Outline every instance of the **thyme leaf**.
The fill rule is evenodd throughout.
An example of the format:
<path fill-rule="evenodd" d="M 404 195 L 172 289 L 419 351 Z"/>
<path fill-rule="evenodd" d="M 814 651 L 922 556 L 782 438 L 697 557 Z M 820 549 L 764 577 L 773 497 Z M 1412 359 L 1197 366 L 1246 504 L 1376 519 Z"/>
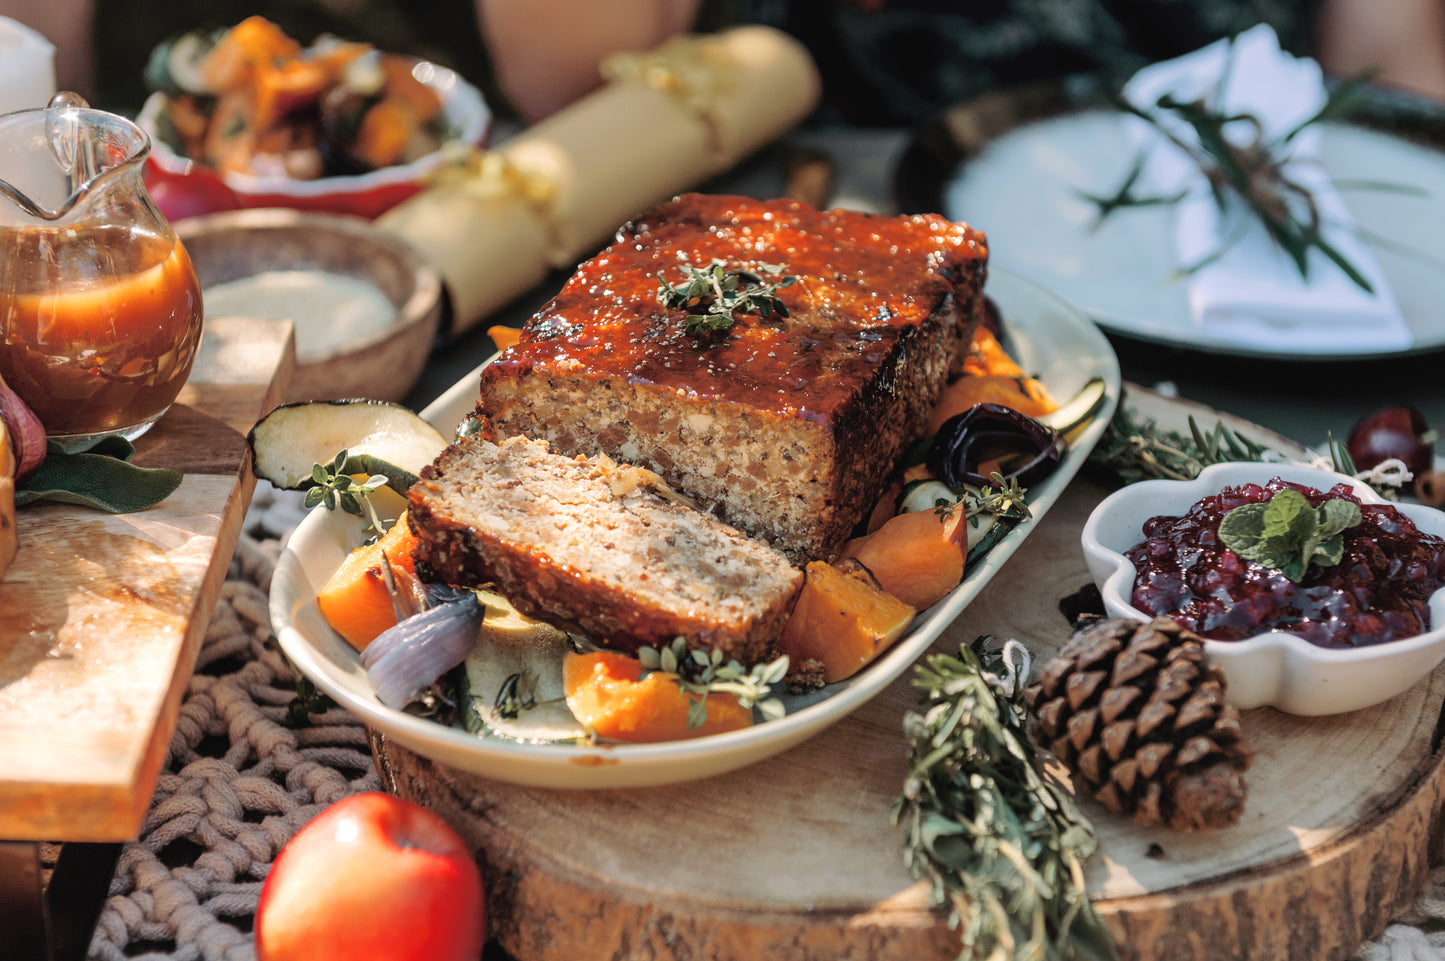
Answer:
<path fill-rule="evenodd" d="M 1022 670 L 1010 663 L 1012 641 L 1000 652 L 987 650 L 991 638 L 981 636 L 970 646 L 961 646 L 958 655 L 932 654 L 914 668 L 913 686 L 923 693 L 922 711 L 905 715 L 904 726 L 910 741 L 909 763 L 901 795 L 894 803 L 891 820 L 904 831 L 904 861 L 912 876 L 929 880 L 933 905 L 948 908 L 950 925 L 960 931 L 964 957 L 1001 961 L 1026 958 L 1041 961 L 1106 961 L 1117 957 L 1111 937 L 1084 890 L 1083 865 L 1097 846 L 1092 827 L 1074 806 L 1066 790 L 1046 775 L 1023 726 Z M 997 672 L 1014 677 L 1012 685 L 993 675 Z"/>
<path fill-rule="evenodd" d="M 685 638 L 679 636 L 662 649 L 644 646 L 637 651 L 644 670 L 642 677 L 657 672 L 672 676 L 689 699 L 688 728 L 699 728 L 707 721 L 706 698 L 713 693 L 733 694 L 744 709 L 756 708 L 766 720 L 775 720 L 783 716 L 785 709 L 780 699 L 768 696 L 773 686 L 783 680 L 789 667 L 789 659 L 785 654 L 771 662 L 746 668 L 736 660 L 725 660 L 722 651 L 715 649 L 710 652 L 699 649 L 689 649 Z"/>
<path fill-rule="evenodd" d="M 339 509 L 368 520 L 367 531 L 383 532 L 386 528 L 367 496 L 388 484 L 384 475 L 373 475 L 360 482 L 344 471 L 350 452 L 344 448 L 333 459 L 329 465 L 313 464 L 311 476 L 314 485 L 306 490 L 303 503 L 307 510 L 323 504 L 327 510 Z"/>
<path fill-rule="evenodd" d="M 713 260 L 707 267 L 681 266 L 685 278 L 681 284 L 672 284 L 659 272 L 658 300 L 666 307 L 683 309 L 687 317 L 685 330 L 689 334 L 709 335 L 729 330 L 739 314 L 757 313 L 763 319 L 788 316 L 788 307 L 777 295 L 778 291 L 797 282 L 796 276 L 782 275 L 783 267 L 760 263 L 755 270 L 740 269 L 728 270 L 722 260 Z M 765 280 L 764 274 L 780 278 L 775 281 Z"/>

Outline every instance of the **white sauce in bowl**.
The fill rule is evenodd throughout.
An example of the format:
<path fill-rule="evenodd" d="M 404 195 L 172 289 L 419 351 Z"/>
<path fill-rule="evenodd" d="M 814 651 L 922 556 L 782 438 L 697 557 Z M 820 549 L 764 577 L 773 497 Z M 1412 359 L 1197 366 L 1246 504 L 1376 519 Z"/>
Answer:
<path fill-rule="evenodd" d="M 381 290 L 362 279 L 315 269 L 273 270 L 203 288 L 204 311 L 207 317 L 237 316 L 294 321 L 297 359 L 304 362 L 333 355 L 349 345 L 381 333 L 396 321 L 396 308 Z"/>

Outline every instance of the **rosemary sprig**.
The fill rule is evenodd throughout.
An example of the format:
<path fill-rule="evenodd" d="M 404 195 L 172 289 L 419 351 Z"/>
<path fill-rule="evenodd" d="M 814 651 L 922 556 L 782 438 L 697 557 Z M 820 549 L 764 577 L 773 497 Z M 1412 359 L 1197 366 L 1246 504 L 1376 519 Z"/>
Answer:
<path fill-rule="evenodd" d="M 783 717 L 786 708 L 778 698 L 769 696 L 773 685 L 784 680 L 790 660 L 784 655 L 769 663 L 746 669 L 736 660 L 725 660 L 721 650 L 689 649 L 684 638 L 676 636 L 670 645 L 659 649 L 644 645 L 637 653 L 646 673 L 661 672 L 673 676 L 683 691 L 690 696 L 687 723 L 690 728 L 700 727 L 707 720 L 706 699 L 711 692 L 733 694 L 744 709 L 756 707 L 766 721 Z"/>
<path fill-rule="evenodd" d="M 1153 420 L 1140 418 L 1135 410 L 1121 404 L 1088 458 L 1090 467 L 1112 475 L 1125 484 L 1147 479 L 1190 480 L 1205 467 L 1218 463 L 1234 461 L 1260 461 L 1269 447 L 1225 426 L 1218 420 L 1213 429 L 1206 434 L 1191 415 L 1188 419 L 1189 434 L 1161 428 Z"/>
<path fill-rule="evenodd" d="M 344 471 L 350 452 L 343 448 L 329 465 L 313 464 L 311 475 L 314 486 L 306 490 L 303 503 L 307 510 L 323 504 L 327 510 L 340 510 L 369 520 L 368 531 L 383 532 L 386 528 L 370 502 L 369 495 L 387 484 L 387 478 L 381 475 L 373 475 L 360 483 Z"/>
<path fill-rule="evenodd" d="M 913 685 L 924 693 L 924 713 L 909 713 L 903 722 L 911 742 L 908 773 L 893 809 L 893 822 L 905 830 L 905 863 L 913 876 L 928 878 L 934 906 L 948 905 L 950 925 L 960 930 L 963 957 L 995 961 L 1100 961 L 1117 958 L 1110 934 L 1087 898 L 1082 867 L 1097 845 L 1092 829 L 1061 786 L 1046 777 L 1022 724 L 1023 669 L 1011 662 L 1009 645 L 1000 653 L 986 650 L 991 638 L 981 637 L 956 655 L 932 654 L 915 667 Z M 989 672 L 1000 669 L 1008 673 L 1003 681 Z"/>
<path fill-rule="evenodd" d="M 1205 433 L 1191 415 L 1188 419 L 1189 434 L 1161 428 L 1153 420 L 1140 418 L 1135 410 L 1121 403 L 1089 456 L 1086 465 L 1090 471 L 1122 485 L 1148 479 L 1190 480 L 1206 467 L 1217 463 L 1266 461 L 1272 453 L 1281 463 L 1288 460 L 1278 451 L 1216 421 L 1214 428 Z M 1338 473 L 1358 478 L 1388 500 L 1399 499 L 1399 474 L 1358 471 L 1344 443 L 1327 434 L 1325 455 L 1297 462 L 1328 467 Z"/>
<path fill-rule="evenodd" d="M 1233 201 L 1242 202 L 1247 212 L 1260 223 L 1276 245 L 1288 255 L 1302 278 L 1309 279 L 1309 250 L 1318 250 L 1360 288 L 1373 293 L 1371 283 L 1324 235 L 1324 225 L 1313 194 L 1289 173 L 1290 144 L 1313 123 L 1343 118 L 1359 110 L 1367 77 L 1360 75 L 1334 87 L 1317 113 L 1277 138 L 1267 141 L 1261 120 L 1249 113 L 1230 114 L 1216 109 L 1203 99 L 1185 100 L 1166 94 L 1147 110 L 1120 99 L 1117 108 L 1143 120 L 1190 157 L 1205 178 L 1217 208 L 1225 212 Z M 1080 194 L 1097 207 L 1096 225 L 1121 209 L 1174 204 L 1188 196 L 1188 190 L 1170 195 L 1147 196 L 1134 193 L 1144 165 L 1140 156 L 1113 195 Z M 1239 238 L 1238 232 L 1223 240 L 1219 248 L 1182 270 L 1189 275 L 1221 257 Z M 1193 139 L 1175 132 L 1180 124 L 1193 131 Z M 1247 136 L 1237 135 L 1240 130 L 1250 131 Z M 1226 137 L 1226 127 L 1236 134 Z"/>
<path fill-rule="evenodd" d="M 782 275 L 783 267 L 759 263 L 756 270 L 728 269 L 723 261 L 714 259 L 708 267 L 682 266 L 685 281 L 674 286 L 659 272 L 658 300 L 666 307 L 683 309 L 687 315 L 685 331 L 689 334 L 711 334 L 729 330 L 739 314 L 756 313 L 763 319 L 788 316 L 787 306 L 777 295 L 778 291 L 797 282 L 796 276 Z M 780 278 L 775 281 L 767 281 L 762 274 Z"/>

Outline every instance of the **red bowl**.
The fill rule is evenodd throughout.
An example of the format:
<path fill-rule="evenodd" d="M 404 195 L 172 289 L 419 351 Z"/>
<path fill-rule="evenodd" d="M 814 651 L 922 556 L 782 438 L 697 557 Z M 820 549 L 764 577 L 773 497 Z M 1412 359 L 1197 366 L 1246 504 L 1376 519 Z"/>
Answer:
<path fill-rule="evenodd" d="M 374 218 L 420 191 L 427 175 L 447 161 L 447 147 L 455 143 L 482 146 L 491 132 L 492 114 L 480 91 L 451 70 L 420 60 L 414 69 L 415 76 L 442 95 L 443 112 L 453 133 L 449 144 L 408 164 L 383 168 L 358 175 L 335 176 L 306 180 L 216 171 L 178 153 L 157 135 L 166 97 L 158 92 L 149 96 L 135 122 L 151 136 L 152 150 L 146 164 L 147 184 L 194 178 L 219 179 L 234 194 L 242 208 L 278 207 Z M 203 192 L 214 194 L 209 182 Z M 228 209 L 223 202 L 215 209 Z"/>

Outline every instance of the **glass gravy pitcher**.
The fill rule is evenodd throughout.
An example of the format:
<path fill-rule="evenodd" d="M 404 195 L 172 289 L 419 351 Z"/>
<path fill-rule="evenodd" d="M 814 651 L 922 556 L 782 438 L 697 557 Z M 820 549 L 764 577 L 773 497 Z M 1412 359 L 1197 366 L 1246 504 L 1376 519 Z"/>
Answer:
<path fill-rule="evenodd" d="M 138 438 L 169 408 L 189 376 L 202 329 L 202 297 L 197 277 L 183 245 L 147 194 L 140 172 L 151 147 L 147 134 L 126 118 L 90 108 L 75 94 L 59 93 L 47 107 L 0 115 L 0 375 L 37 414 L 51 439 L 68 449 L 80 449 L 107 434 Z"/>

